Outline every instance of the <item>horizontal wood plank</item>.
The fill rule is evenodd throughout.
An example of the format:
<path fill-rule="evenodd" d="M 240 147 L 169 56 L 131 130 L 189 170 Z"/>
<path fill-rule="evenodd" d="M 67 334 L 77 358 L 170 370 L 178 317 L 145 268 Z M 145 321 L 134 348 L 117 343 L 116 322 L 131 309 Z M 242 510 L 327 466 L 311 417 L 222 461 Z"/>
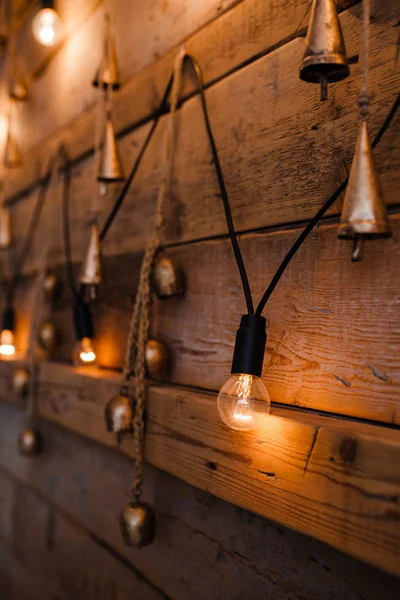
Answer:
<path fill-rule="evenodd" d="M 400 340 L 398 324 L 399 300 L 398 278 L 400 215 L 391 219 L 395 239 L 365 243 L 365 259 L 359 264 L 350 261 L 351 243 L 336 239 L 337 225 L 323 226 L 316 230 L 302 248 L 276 289 L 265 312 L 268 322 L 268 337 L 263 376 L 265 384 L 275 402 L 396 424 L 400 424 L 400 406 L 397 359 Z M 215 240 L 168 249 L 168 253 L 184 270 L 187 290 L 183 297 L 154 303 L 151 334 L 165 340 L 171 351 L 171 366 L 167 381 L 218 391 L 229 376 L 236 330 L 245 307 L 240 281 L 228 240 Z M 96 330 L 96 349 L 100 365 L 110 368 L 122 368 L 133 302 L 136 292 L 141 255 L 137 253 L 108 258 L 104 263 L 105 282 L 93 307 Z M 259 299 L 280 261 L 299 233 L 298 229 L 242 236 L 240 241 L 255 300 Z M 53 355 L 53 360 L 70 361 L 75 342 L 72 321 L 72 302 L 63 267 L 58 270 L 64 289 L 50 313 L 59 333 L 60 342 Z M 33 297 L 33 280 L 26 279 L 17 296 L 17 342 L 21 352 L 26 348 Z"/>
<path fill-rule="evenodd" d="M 102 539 L 175 600 L 185 600 L 189 595 L 192 600 L 229 598 L 235 596 L 258 598 L 270 597 L 276 600 L 325 600 L 330 597 L 339 597 L 348 600 L 374 600 L 383 596 L 394 599 L 399 593 L 400 581 L 338 552 L 326 545 L 231 505 L 204 491 L 197 490 L 170 476 L 147 466 L 145 473 L 145 499 L 153 505 L 158 515 L 158 530 L 155 544 L 140 552 L 123 545 L 116 521 L 117 513 L 127 500 L 127 487 L 132 474 L 132 462 L 121 453 L 117 453 L 41 421 L 40 425 L 46 440 L 46 452 L 43 459 L 28 462 L 16 453 L 15 439 L 24 423 L 24 416 L 12 407 L 2 404 L 0 408 L 0 465 L 21 483 L 38 492 L 58 511 L 68 514 Z"/>
<path fill-rule="evenodd" d="M 149 393 L 146 447 L 146 458 L 149 463 L 221 498 L 314 537 L 392 573 L 398 574 L 400 546 L 399 503 L 400 484 L 396 464 L 400 458 L 400 433 L 395 430 L 290 411 L 279 410 L 266 417 L 261 429 L 248 434 L 233 432 L 222 424 L 217 414 L 215 396 L 181 389 L 152 387 Z M 105 403 L 118 388 L 118 377 L 110 375 L 101 378 L 101 371 L 78 371 L 42 362 L 38 398 L 39 414 L 81 434 L 112 445 L 113 437 L 104 432 L 103 414 Z M 122 445 L 123 451 L 132 454 L 132 442 L 127 438 Z M 2 368 L 11 368 L 3 363 Z"/>

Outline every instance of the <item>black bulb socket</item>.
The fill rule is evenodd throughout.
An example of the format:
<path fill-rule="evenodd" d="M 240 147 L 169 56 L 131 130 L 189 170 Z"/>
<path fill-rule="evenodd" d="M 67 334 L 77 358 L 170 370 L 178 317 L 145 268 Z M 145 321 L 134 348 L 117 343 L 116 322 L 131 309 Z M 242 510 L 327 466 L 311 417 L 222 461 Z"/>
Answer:
<path fill-rule="evenodd" d="M 54 9 L 54 0 L 41 0 L 41 8 L 44 9 L 48 8 L 50 9 Z"/>
<path fill-rule="evenodd" d="M 266 320 L 264 316 L 253 314 L 247 314 L 242 316 L 240 326 L 237 331 L 234 351 L 231 372 L 232 374 L 236 373 L 252 375 L 261 377 L 263 365 L 265 349 L 267 339 L 266 330 Z"/>
<path fill-rule="evenodd" d="M 74 306 L 74 322 L 76 337 L 77 340 L 80 341 L 84 338 L 94 338 L 95 335 L 93 321 L 91 311 L 89 306 L 87 303 L 78 301 Z"/>
<path fill-rule="evenodd" d="M 2 319 L 2 330 L 8 330 L 13 332 L 15 328 L 15 312 L 13 306 L 9 305 L 4 309 Z"/>

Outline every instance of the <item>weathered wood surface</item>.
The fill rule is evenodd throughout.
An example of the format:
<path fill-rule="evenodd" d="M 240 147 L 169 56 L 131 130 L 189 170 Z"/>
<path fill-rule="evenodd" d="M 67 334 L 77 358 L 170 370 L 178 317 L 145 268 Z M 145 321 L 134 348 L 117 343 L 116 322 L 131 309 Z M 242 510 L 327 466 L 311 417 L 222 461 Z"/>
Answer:
<path fill-rule="evenodd" d="M 163 593 L 158 591 L 128 564 L 124 564 L 107 549 L 101 546 L 92 534 L 66 514 L 58 510 L 44 498 L 16 482 L 0 471 L 1 488 L 11 489 L 13 494 L 13 505 L 9 517 L 9 539 L 2 543 L 0 553 L 5 559 L 5 567 L 11 562 L 15 565 L 10 574 L 0 571 L 0 588 L 3 600 L 24 600 L 30 598 L 19 591 L 10 592 L 7 587 L 8 580 L 10 586 L 21 585 L 20 573 L 35 583 L 31 594 L 34 598 L 69 600 L 73 598 L 85 600 L 127 600 L 132 597 L 132 589 L 136 598 L 146 600 L 159 600 L 167 598 Z M 39 592 L 38 597 L 34 592 Z"/>
<path fill-rule="evenodd" d="M 213 85 L 207 92 L 210 111 L 237 229 L 245 231 L 309 218 L 334 189 L 344 175 L 353 155 L 357 126 L 355 99 L 361 83 L 361 64 L 352 66 L 352 77 L 332 88 L 331 101 L 320 104 L 316 88 L 299 81 L 298 64 L 303 51 L 303 39 L 295 39 Z M 166 219 L 164 242 L 173 243 L 226 234 L 226 226 L 197 96 L 187 101 L 180 112 L 178 145 L 171 196 L 165 207 Z M 160 155 L 166 122 L 169 117 L 164 117 L 132 188 L 104 246 L 104 254 L 117 254 L 142 248 L 148 239 L 159 181 Z M 371 87 L 374 91 L 371 122 L 372 135 L 380 127 L 399 90 L 399 72 L 395 66 L 397 30 L 393 25 L 397 19 L 397 2 L 392 1 L 379 5 L 371 36 Z M 71 215 L 75 260 L 81 259 L 87 245 L 88 231 L 85 225 L 96 192 L 94 162 L 88 159 L 75 168 L 71 193 Z M 396 152 L 400 121 L 398 116 L 376 150 L 376 158 L 388 203 L 399 204 L 399 165 Z M 358 54 L 360 50 L 359 6 L 343 14 L 344 27 L 350 54 Z M 147 124 L 119 141 L 126 168 L 132 164 L 149 126 Z M 16 240 L 22 239 L 33 200 L 31 196 L 12 209 Z M 61 237 L 57 236 L 52 255 L 52 261 L 60 261 L 62 249 Z M 112 192 L 104 204 L 104 216 L 113 203 Z M 31 162 L 30 167 L 37 173 L 39 167 Z M 297 98 L 297 102 L 281 100 L 288 97 Z M 42 172 L 47 164 L 47 159 L 41 163 Z M 34 251 L 30 268 L 34 267 Z M 129 97 L 130 107 L 136 104 Z M 67 148 L 71 148 L 70 141 L 66 139 Z"/>
<path fill-rule="evenodd" d="M 395 239 L 365 243 L 365 259 L 359 264 L 350 261 L 351 243 L 336 240 L 337 225 L 324 226 L 315 231 L 300 251 L 276 289 L 265 312 L 268 322 L 268 338 L 263 378 L 273 400 L 277 402 L 400 425 L 400 404 L 398 378 L 399 332 L 398 322 L 400 293 L 398 277 L 400 216 L 391 217 Z M 154 303 L 152 334 L 165 340 L 171 349 L 171 369 L 167 381 L 218 391 L 229 375 L 236 330 L 245 307 L 238 274 L 229 241 L 215 240 L 169 249 L 168 253 L 182 268 L 186 275 L 186 292 L 184 297 Z M 97 353 L 100 366 L 122 368 L 141 259 L 139 253 L 107 258 L 104 264 L 105 282 L 93 307 L 96 330 Z M 242 236 L 240 240 L 255 299 L 259 298 L 283 256 L 300 231 L 299 229 Z M 52 356 L 56 361 L 70 361 L 75 342 L 72 321 L 71 297 L 65 281 L 64 267 L 57 270 L 64 283 L 64 292 L 54 306 L 52 317 L 60 334 L 60 344 Z M 26 349 L 33 282 L 27 279 L 17 294 L 18 346 L 22 350 Z"/>
<path fill-rule="evenodd" d="M 151 464 L 221 498 L 321 540 L 390 572 L 399 574 L 400 555 L 399 504 L 400 484 L 397 466 L 400 455 L 400 435 L 398 431 L 358 423 L 311 415 L 298 411 L 276 410 L 266 418 L 261 430 L 248 434 L 235 433 L 223 426 L 217 414 L 215 396 L 174 388 L 152 387 L 149 394 L 146 451 L 146 460 Z M 48 363 L 41 363 L 38 385 L 38 410 L 40 415 L 80 434 L 110 445 L 116 445 L 113 436 L 104 431 L 104 408 L 107 401 L 118 388 L 119 378 L 110 374 L 103 376 L 97 369 L 86 375 L 84 369 L 79 371 Z M 123 451 L 132 454 L 132 442 L 128 437 L 122 444 Z M 12 366 L 1 364 L 5 371 Z"/>
<path fill-rule="evenodd" d="M 148 467 L 145 479 L 145 499 L 152 503 L 158 514 L 158 534 L 155 544 L 140 552 L 124 547 L 116 523 L 119 510 L 127 500 L 127 487 L 132 474 L 132 462 L 125 457 L 63 431 L 49 424 L 41 423 L 47 442 L 46 454 L 41 460 L 27 461 L 15 452 L 15 439 L 24 422 L 24 416 L 13 408 L 2 405 L 0 409 L 0 454 L 1 476 L 0 497 L 7 492 L 7 479 L 10 475 L 18 481 L 17 491 L 23 496 L 17 504 L 22 510 L 26 499 L 36 515 L 40 502 L 50 505 L 48 516 L 53 512 L 53 526 L 49 522 L 45 530 L 56 532 L 54 521 L 66 515 L 92 533 L 94 538 L 105 543 L 174 600 L 220 600 L 234 597 L 240 600 L 270 598 L 277 600 L 337 600 L 377 600 L 383 598 L 395 600 L 399 593 L 399 581 L 311 539 L 226 503 L 203 491 L 197 490 L 170 476 Z M 112 577 L 116 558 L 110 558 L 104 577 Z M 38 498 L 22 489 L 22 484 L 38 494 Z M 85 553 L 79 552 L 82 565 L 86 566 Z M 59 573 L 69 565 L 56 565 Z M 17 595 L 15 600 L 31 598 Z"/>

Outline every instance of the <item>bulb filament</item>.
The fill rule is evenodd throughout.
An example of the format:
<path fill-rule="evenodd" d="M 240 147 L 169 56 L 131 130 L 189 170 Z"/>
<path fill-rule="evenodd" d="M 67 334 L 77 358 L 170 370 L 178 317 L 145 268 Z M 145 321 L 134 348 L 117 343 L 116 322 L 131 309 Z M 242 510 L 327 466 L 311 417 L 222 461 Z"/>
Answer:
<path fill-rule="evenodd" d="M 252 422 L 252 417 L 250 409 L 251 390 L 252 382 L 252 376 L 247 374 L 241 374 L 237 383 L 236 389 L 237 395 L 239 398 L 233 415 L 235 420 L 242 422 Z"/>
<path fill-rule="evenodd" d="M 8 357 L 14 355 L 15 351 L 13 335 L 12 331 L 8 330 L 3 330 L 0 335 L 0 355 Z"/>

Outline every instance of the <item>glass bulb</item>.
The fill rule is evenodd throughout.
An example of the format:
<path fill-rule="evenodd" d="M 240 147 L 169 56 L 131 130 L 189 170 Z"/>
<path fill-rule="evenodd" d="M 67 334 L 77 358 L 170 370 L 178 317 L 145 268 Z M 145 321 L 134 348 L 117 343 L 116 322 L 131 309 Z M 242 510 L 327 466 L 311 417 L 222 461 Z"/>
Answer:
<path fill-rule="evenodd" d="M 270 397 L 260 377 L 246 374 L 233 374 L 221 389 L 218 396 L 217 405 L 219 414 L 223 422 L 231 429 L 243 431 L 248 431 L 258 427 L 264 415 L 268 414 L 270 410 Z"/>
<path fill-rule="evenodd" d="M 43 8 L 36 14 L 32 22 L 32 30 L 34 35 L 38 42 L 45 46 L 54 46 L 60 39 L 63 32 L 63 27 L 62 22 L 56 11 L 51 8 Z"/>
<path fill-rule="evenodd" d="M 74 361 L 77 366 L 94 365 L 96 361 L 96 356 L 91 338 L 85 337 L 77 343 L 77 346 L 74 352 Z"/>
<path fill-rule="evenodd" d="M 13 356 L 15 352 L 14 341 L 14 336 L 12 331 L 7 329 L 1 330 L 0 339 L 0 356 L 7 357 Z"/>

